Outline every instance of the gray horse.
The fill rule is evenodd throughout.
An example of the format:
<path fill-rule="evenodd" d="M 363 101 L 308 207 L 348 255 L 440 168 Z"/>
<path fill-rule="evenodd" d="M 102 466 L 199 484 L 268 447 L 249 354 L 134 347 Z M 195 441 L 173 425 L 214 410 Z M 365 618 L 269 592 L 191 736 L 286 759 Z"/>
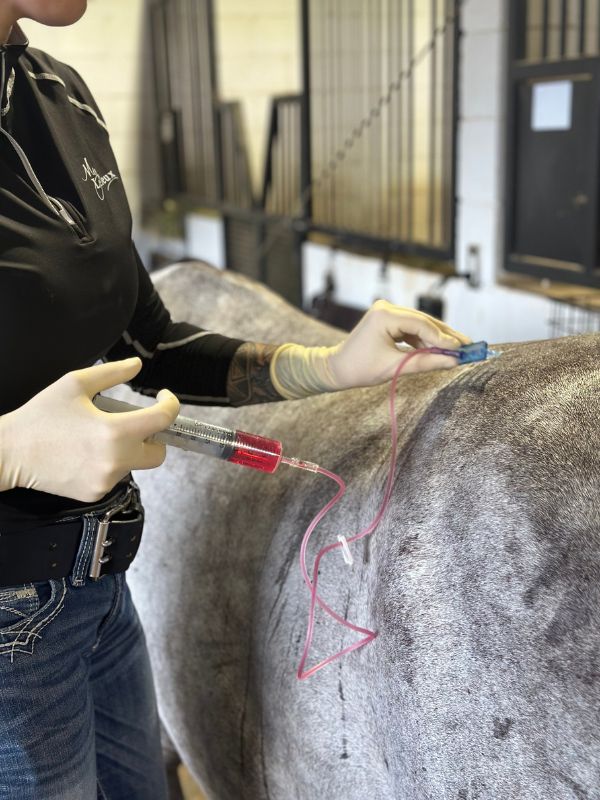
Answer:
<path fill-rule="evenodd" d="M 137 474 L 147 510 L 147 531 L 129 578 L 151 650 L 163 723 L 176 750 L 212 800 L 476 800 L 598 800 L 600 796 L 600 457 L 597 434 L 600 415 L 600 337 L 586 336 L 502 347 L 502 356 L 483 364 L 400 378 L 397 391 L 399 455 L 390 506 L 374 536 L 353 545 L 354 566 L 346 566 L 338 549 L 323 559 L 319 591 L 329 604 L 354 623 L 379 631 L 378 639 L 301 682 L 295 677 L 306 631 L 309 595 L 298 568 L 299 544 L 308 522 L 337 489 L 329 479 L 284 467 L 271 476 L 174 449 L 161 469 Z M 390 454 L 388 385 L 236 410 L 184 406 L 181 412 L 210 422 L 279 438 L 287 455 L 302 456 L 342 475 L 349 487 L 344 501 L 323 521 L 310 548 L 310 564 L 319 546 L 365 528 L 380 507 Z M 172 315 L 224 333 L 261 341 L 331 344 L 342 334 L 303 315 L 264 288 L 237 275 L 190 263 L 167 268 L 154 281 Z M 353 635 L 319 611 L 309 666 L 353 642 Z M 117 396 L 140 402 L 127 388 Z"/>

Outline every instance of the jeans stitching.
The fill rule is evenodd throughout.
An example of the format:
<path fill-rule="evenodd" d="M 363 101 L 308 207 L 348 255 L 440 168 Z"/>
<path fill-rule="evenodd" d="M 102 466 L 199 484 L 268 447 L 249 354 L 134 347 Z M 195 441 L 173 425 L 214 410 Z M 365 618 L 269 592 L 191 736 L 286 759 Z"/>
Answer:
<path fill-rule="evenodd" d="M 8 598 L 13 599 L 19 594 L 23 596 L 22 592 L 25 590 L 27 591 L 27 595 L 32 597 L 38 594 L 33 587 L 33 583 L 27 582 L 21 587 L 0 590 L 0 602 Z"/>
<path fill-rule="evenodd" d="M 90 514 L 84 515 L 84 542 L 82 550 L 79 555 L 73 574 L 72 582 L 74 586 L 79 586 L 83 585 L 85 578 L 84 574 L 86 569 L 88 556 L 91 549 L 97 526 L 99 522 L 97 518 Z M 96 526 L 91 524 L 95 522 Z"/>
<path fill-rule="evenodd" d="M 22 632 L 27 626 L 28 622 L 32 622 L 35 620 L 44 619 L 39 617 L 40 613 L 46 608 L 51 609 L 56 600 L 57 592 L 52 585 L 52 581 L 48 581 L 51 583 L 52 589 L 49 600 L 44 604 L 31 613 L 27 615 L 27 619 L 16 622 L 9 626 L 6 626 L 2 629 L 0 629 L 0 639 L 14 633 Z M 66 579 L 59 579 L 58 582 L 64 583 Z"/>
<path fill-rule="evenodd" d="M 8 606 L 0 605 L 0 611 L 5 611 L 14 615 L 21 618 L 30 616 L 30 614 L 26 612 L 23 612 L 17 609 L 12 608 Z"/>
<path fill-rule="evenodd" d="M 0 655 L 10 655 L 11 664 L 14 660 L 14 656 L 15 652 L 25 653 L 30 655 L 33 654 L 35 644 L 37 639 L 41 638 L 41 631 L 56 617 L 63 607 L 67 589 L 66 585 L 66 581 L 63 577 L 62 582 L 62 593 L 57 606 L 50 611 L 46 616 L 41 619 L 31 628 L 27 630 L 25 622 L 20 630 L 14 630 L 18 637 L 12 642 L 0 643 Z M 31 640 L 30 649 L 25 650 L 20 648 L 29 646 Z M 24 640 L 19 637 L 24 634 L 26 638 Z"/>
<path fill-rule="evenodd" d="M 18 633 L 17 638 L 11 643 L 0 644 L 0 654 L 4 655 L 10 654 L 11 661 L 12 663 L 16 652 L 32 655 L 33 653 L 36 640 L 42 638 L 40 631 L 50 623 L 58 614 L 64 606 L 64 601 L 66 593 L 66 583 L 63 578 L 63 592 L 56 607 L 46 616 L 39 620 L 37 624 L 30 629 L 26 629 L 25 625 Z M 25 635 L 25 639 L 19 638 L 21 634 Z M 21 649 L 28 646 L 30 649 Z M 6 647 L 6 651 L 2 650 Z"/>

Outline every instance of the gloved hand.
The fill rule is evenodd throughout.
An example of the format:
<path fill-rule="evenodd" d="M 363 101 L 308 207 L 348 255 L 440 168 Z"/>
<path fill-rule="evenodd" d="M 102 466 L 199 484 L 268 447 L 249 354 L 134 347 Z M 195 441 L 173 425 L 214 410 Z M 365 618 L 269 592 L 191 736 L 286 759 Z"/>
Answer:
<path fill-rule="evenodd" d="M 456 349 L 472 340 L 442 322 L 422 312 L 394 305 L 384 300 L 377 300 L 345 340 L 333 347 L 317 347 L 309 348 L 291 344 L 282 345 L 274 354 L 271 364 L 271 379 L 278 393 L 290 400 L 326 391 L 333 391 L 354 387 L 375 385 L 391 379 L 406 351 L 398 348 L 397 343 L 404 342 L 416 348 L 429 347 Z M 455 367 L 458 361 L 452 357 L 432 354 L 419 354 L 409 360 L 405 369 L 407 373 Z"/>
<path fill-rule="evenodd" d="M 0 417 L 0 492 L 15 487 L 30 488 L 86 502 L 94 502 L 102 498 L 131 470 L 155 468 L 164 462 L 166 451 L 165 445 L 143 441 L 168 427 L 179 413 L 179 401 L 169 390 L 161 390 L 154 405 L 134 412 L 120 413 L 104 413 L 93 405 L 92 400 L 96 393 L 132 379 L 140 370 L 142 363 L 137 357 L 69 372 L 34 396 L 22 406 Z"/>

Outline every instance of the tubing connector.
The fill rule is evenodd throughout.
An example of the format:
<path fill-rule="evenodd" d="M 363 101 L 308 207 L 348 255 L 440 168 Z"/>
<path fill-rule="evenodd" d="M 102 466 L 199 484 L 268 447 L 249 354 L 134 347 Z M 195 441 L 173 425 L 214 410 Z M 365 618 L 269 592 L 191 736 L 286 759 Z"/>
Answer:
<path fill-rule="evenodd" d="M 349 547 L 347 539 L 344 535 L 338 535 L 338 541 L 341 543 L 343 559 L 347 565 L 352 566 L 354 562 L 353 561 L 353 557 Z"/>
<path fill-rule="evenodd" d="M 319 465 L 312 462 L 306 461 L 292 457 L 282 456 L 281 459 L 281 463 L 287 464 L 289 466 L 315 473 L 317 473 L 320 469 Z"/>
<path fill-rule="evenodd" d="M 443 355 L 451 356 L 458 359 L 460 365 L 484 361 L 487 359 L 499 356 L 500 352 L 488 348 L 488 344 L 484 341 L 480 341 L 462 346 L 455 350 L 440 348 L 431 348 L 430 352 Z"/>

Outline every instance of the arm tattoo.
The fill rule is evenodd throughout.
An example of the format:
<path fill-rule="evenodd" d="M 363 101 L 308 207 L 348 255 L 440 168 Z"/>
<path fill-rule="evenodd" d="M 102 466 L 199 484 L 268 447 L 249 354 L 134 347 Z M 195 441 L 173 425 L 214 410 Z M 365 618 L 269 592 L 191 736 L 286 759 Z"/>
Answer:
<path fill-rule="evenodd" d="M 270 365 L 272 357 L 279 345 L 270 345 L 251 342 L 246 342 L 236 350 L 230 364 L 227 377 L 227 395 L 232 405 L 237 406 L 284 400 L 274 388 L 270 378 Z"/>

